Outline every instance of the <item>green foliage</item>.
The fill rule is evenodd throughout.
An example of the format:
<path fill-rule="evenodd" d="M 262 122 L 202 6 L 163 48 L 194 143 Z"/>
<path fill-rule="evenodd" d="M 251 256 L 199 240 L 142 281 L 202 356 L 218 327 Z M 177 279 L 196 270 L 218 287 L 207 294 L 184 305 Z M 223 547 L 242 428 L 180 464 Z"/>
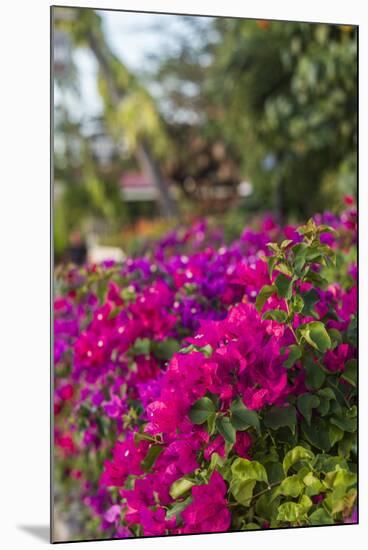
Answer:
<path fill-rule="evenodd" d="M 192 422 L 196 424 L 203 424 L 209 418 L 211 414 L 215 412 L 215 407 L 212 401 L 207 397 L 203 397 L 196 402 L 192 407 L 189 413 L 189 416 Z"/>
<path fill-rule="evenodd" d="M 231 422 L 230 418 L 226 416 L 218 416 L 216 425 L 218 430 L 220 434 L 228 444 L 233 445 L 236 439 L 236 430 Z"/>
<path fill-rule="evenodd" d="M 172 498 L 176 500 L 179 496 L 180 497 L 189 491 L 195 484 L 195 482 L 186 478 L 187 477 L 183 477 L 177 480 L 171 485 L 169 493 Z"/>
<path fill-rule="evenodd" d="M 357 88 L 357 33 L 355 28 L 321 24 L 270 22 L 261 26 L 258 21 L 223 20 L 214 22 L 219 36 L 210 73 L 211 97 L 217 106 L 225 109 L 227 116 L 221 119 L 227 139 L 235 149 L 253 151 L 244 158 L 244 167 L 254 182 L 260 205 L 265 200 L 272 204 L 278 195 L 283 211 L 309 214 L 326 203 L 330 206 L 337 202 L 341 191 L 350 193 L 356 190 Z M 271 177 L 263 167 L 264 160 L 271 153 L 275 158 Z"/>
<path fill-rule="evenodd" d="M 237 458 L 233 463 L 231 467 L 232 476 L 230 484 L 230 490 L 237 502 L 244 506 L 248 507 L 253 495 L 253 490 L 257 482 L 261 482 L 268 483 L 267 473 L 263 465 L 258 462 L 241 458 Z"/>
<path fill-rule="evenodd" d="M 268 244 L 273 255 L 266 260 L 274 282 L 261 290 L 257 299 L 257 306 L 260 311 L 265 308 L 262 316 L 285 325 L 285 330 L 289 330 L 295 342 L 288 347 L 284 366 L 291 382 L 296 369 L 304 368 L 307 391 L 291 398 L 284 406 L 271 406 L 260 414 L 247 410 L 238 398 L 231 404 L 229 417 L 223 416 L 227 426 L 234 425 L 235 429 L 258 430 L 264 436 L 263 444 L 258 443 L 251 462 L 239 458 L 234 460 L 229 471 L 225 461 L 219 467 L 221 472 L 225 472 L 230 492 L 238 505 L 251 510 L 249 517 L 269 522 L 272 527 L 287 525 L 327 525 L 341 522 L 351 513 L 356 501 L 356 475 L 355 470 L 357 418 L 356 397 L 356 360 L 348 360 L 342 372 L 329 371 L 324 366 L 325 353 L 344 342 L 357 330 L 352 323 L 345 334 L 335 329 L 325 329 L 329 315 L 315 321 L 304 321 L 304 317 L 317 316 L 314 307 L 318 301 L 317 287 L 327 285 L 322 274 L 335 260 L 332 250 L 320 242 L 320 235 L 330 229 L 325 226 L 317 226 L 310 220 L 300 231 L 304 241 L 295 245 L 290 242 Z M 268 297 L 276 294 L 285 304 L 285 309 L 266 310 Z M 313 286 L 308 292 L 301 292 L 300 282 L 311 281 Z M 299 320 L 298 329 L 292 328 L 296 314 Z M 235 436 L 227 434 L 225 439 L 232 442 Z M 315 503 L 311 498 L 316 496 L 320 498 Z M 271 447 L 264 442 L 269 437 Z M 254 413 L 253 422 L 248 413 Z"/>
<path fill-rule="evenodd" d="M 265 413 L 264 421 L 266 426 L 275 430 L 281 427 L 289 427 L 292 432 L 294 432 L 297 420 L 295 407 L 291 405 L 283 407 L 273 407 Z"/>
<path fill-rule="evenodd" d="M 247 409 L 241 399 L 236 399 L 232 404 L 230 408 L 231 414 L 231 422 L 233 426 L 236 430 L 245 430 L 250 427 L 254 427 L 258 432 L 260 429 L 260 424 L 258 416 L 256 412 L 252 410 Z"/>

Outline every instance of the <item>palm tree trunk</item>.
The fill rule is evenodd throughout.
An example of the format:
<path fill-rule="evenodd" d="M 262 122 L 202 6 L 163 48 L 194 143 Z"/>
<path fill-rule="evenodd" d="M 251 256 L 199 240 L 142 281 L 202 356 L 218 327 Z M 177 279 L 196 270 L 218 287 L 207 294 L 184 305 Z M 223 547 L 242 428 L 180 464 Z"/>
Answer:
<path fill-rule="evenodd" d="M 148 143 L 141 139 L 137 144 L 135 154 L 137 161 L 149 180 L 153 183 L 157 191 L 160 205 L 161 215 L 166 218 L 174 218 L 177 214 L 177 210 L 175 202 L 171 194 L 167 184 L 163 177 L 161 170 L 151 151 Z M 91 49 L 97 60 L 106 81 L 108 91 L 112 105 L 117 108 L 122 98 L 122 95 L 119 91 L 109 64 L 109 58 L 110 52 L 106 50 L 105 44 L 101 42 L 92 30 L 87 35 L 88 42 Z"/>

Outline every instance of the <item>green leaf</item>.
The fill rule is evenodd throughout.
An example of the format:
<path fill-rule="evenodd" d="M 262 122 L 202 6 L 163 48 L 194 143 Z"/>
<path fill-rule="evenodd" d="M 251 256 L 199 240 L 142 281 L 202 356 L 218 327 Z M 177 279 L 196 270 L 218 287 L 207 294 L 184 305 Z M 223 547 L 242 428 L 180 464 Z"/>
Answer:
<path fill-rule="evenodd" d="M 223 416 L 221 416 L 217 418 L 216 425 L 219 432 L 222 436 L 226 442 L 232 445 L 235 443 L 236 439 L 236 431 L 231 422 L 229 417 Z"/>
<path fill-rule="evenodd" d="M 356 316 L 354 316 L 351 321 L 348 327 L 347 332 L 347 336 L 348 344 L 349 342 L 352 346 L 357 347 L 357 320 Z"/>
<path fill-rule="evenodd" d="M 257 481 L 268 483 L 267 473 L 263 465 L 256 461 L 251 461 L 238 457 L 233 463 L 231 467 L 232 478 L 230 485 L 230 489 L 235 499 L 244 506 L 249 506 L 253 493 L 254 487 Z"/>
<path fill-rule="evenodd" d="M 305 517 L 305 509 L 302 505 L 292 502 L 285 502 L 279 506 L 278 510 L 277 519 L 279 521 L 294 522 Z"/>
<path fill-rule="evenodd" d="M 248 507 L 252 498 L 254 489 L 256 482 L 255 480 L 242 481 L 238 479 L 233 479 L 230 484 L 230 490 L 237 502 L 246 507 Z"/>
<path fill-rule="evenodd" d="M 307 423 L 310 424 L 312 415 L 312 409 L 318 407 L 320 403 L 319 399 L 316 395 L 308 394 L 304 394 L 297 397 L 297 406 L 300 412 L 304 417 Z"/>
<path fill-rule="evenodd" d="M 330 337 L 333 343 L 335 343 L 335 345 L 338 345 L 342 343 L 342 337 L 341 333 L 337 329 L 331 328 L 327 330 L 329 331 L 328 332 Z"/>
<path fill-rule="evenodd" d="M 329 282 L 319 274 L 311 269 L 309 269 L 306 274 L 304 278 L 305 278 L 305 281 L 310 282 L 316 286 L 319 287 L 324 287 Z"/>
<path fill-rule="evenodd" d="M 276 494 L 277 488 L 275 488 L 261 495 L 256 501 L 255 508 L 257 515 L 265 519 L 265 520 L 269 520 L 274 517 L 279 504 L 280 498 L 281 497 Z"/>
<path fill-rule="evenodd" d="M 296 230 L 299 234 L 304 235 L 308 237 L 311 237 L 316 234 L 317 230 L 317 226 L 312 218 L 310 218 L 306 224 L 296 229 Z"/>
<path fill-rule="evenodd" d="M 291 497 L 295 498 L 300 495 L 304 487 L 303 483 L 299 479 L 297 475 L 293 475 L 283 480 L 279 487 L 279 491 L 282 495 Z"/>
<path fill-rule="evenodd" d="M 189 346 L 182 348 L 179 350 L 180 354 L 188 354 L 194 352 L 199 352 L 203 354 L 207 357 L 211 356 L 213 352 L 213 350 L 210 344 L 201 347 L 190 344 Z"/>
<path fill-rule="evenodd" d="M 162 452 L 164 449 L 164 447 L 159 445 L 151 445 L 144 459 L 141 463 L 142 468 L 146 471 L 149 471 L 158 457 Z"/>
<path fill-rule="evenodd" d="M 180 346 L 179 342 L 172 338 L 170 338 L 163 341 L 157 342 L 152 342 L 152 350 L 156 358 L 163 360 L 168 360 L 179 350 Z"/>
<path fill-rule="evenodd" d="M 281 242 L 280 248 L 283 250 L 285 250 L 293 241 L 294 240 L 286 239 Z"/>
<path fill-rule="evenodd" d="M 169 520 L 174 517 L 176 517 L 178 521 L 180 517 L 181 512 L 192 502 L 192 498 L 190 496 L 185 499 L 186 500 L 175 502 L 172 506 L 167 512 L 166 515 L 166 519 Z"/>
<path fill-rule="evenodd" d="M 309 517 L 309 518 L 311 525 L 315 526 L 322 525 L 329 525 L 334 524 L 334 521 L 325 509 L 321 507 L 314 511 Z"/>
<path fill-rule="evenodd" d="M 333 227 L 326 225 L 322 224 L 317 226 L 317 232 L 320 233 L 326 233 L 337 234 L 336 230 L 332 228 Z"/>
<path fill-rule="evenodd" d="M 356 433 L 345 433 L 345 434 L 342 440 L 338 442 L 338 452 L 339 456 L 343 456 L 344 457 L 349 458 L 352 451 L 353 451 L 356 457 L 357 452 L 356 451 Z"/>
<path fill-rule="evenodd" d="M 300 497 L 299 504 L 303 507 L 306 512 L 313 506 L 313 503 L 311 499 L 305 494 L 304 494 Z"/>
<path fill-rule="evenodd" d="M 190 410 L 189 415 L 190 420 L 195 424 L 203 424 L 207 420 L 209 416 L 215 412 L 215 407 L 213 402 L 207 397 L 203 397 L 194 404 Z"/>
<path fill-rule="evenodd" d="M 149 355 L 150 351 L 151 344 L 151 340 L 147 338 L 137 338 L 134 343 L 131 349 L 133 355 Z"/>
<path fill-rule="evenodd" d="M 134 435 L 134 443 L 137 444 L 141 441 L 148 441 L 152 442 L 157 443 L 157 441 L 154 437 L 150 435 L 145 433 L 135 432 Z"/>
<path fill-rule="evenodd" d="M 263 465 L 256 461 L 252 460 L 248 460 L 244 458 L 239 457 L 232 463 L 231 470 L 233 477 L 238 479 L 242 481 L 246 481 L 251 480 L 268 483 L 267 473 Z"/>
<path fill-rule="evenodd" d="M 331 445 L 329 434 L 329 425 L 324 419 L 320 418 L 317 422 L 314 423 L 310 426 L 303 420 L 301 424 L 302 430 L 305 437 L 310 444 L 326 452 L 330 451 Z"/>
<path fill-rule="evenodd" d="M 289 369 L 290 368 L 294 365 L 297 360 L 301 358 L 302 354 L 302 350 L 299 346 L 295 345 L 292 345 L 288 348 L 289 352 L 288 357 L 286 361 L 284 362 L 284 366 Z"/>
<path fill-rule="evenodd" d="M 207 419 L 207 430 L 210 435 L 212 435 L 215 433 L 216 425 L 216 415 L 217 414 L 213 413 L 209 415 Z"/>
<path fill-rule="evenodd" d="M 280 248 L 278 244 L 279 243 L 270 242 L 265 245 L 269 248 L 269 249 L 276 253 L 278 253 L 280 252 Z"/>
<path fill-rule="evenodd" d="M 331 340 L 329 335 L 323 323 L 318 321 L 315 321 L 301 325 L 298 329 L 300 333 L 311 346 L 318 350 L 322 353 L 324 353 L 331 348 Z"/>
<path fill-rule="evenodd" d="M 251 522 L 242 526 L 241 530 L 243 531 L 246 530 L 258 530 L 262 528 L 257 524 L 253 522 Z"/>
<path fill-rule="evenodd" d="M 298 294 L 294 295 L 296 296 L 293 296 L 291 307 L 292 311 L 295 313 L 299 313 L 303 310 L 304 304 L 304 302 L 302 296 Z"/>
<path fill-rule="evenodd" d="M 320 388 L 324 382 L 326 377 L 321 367 L 310 358 L 305 361 L 306 379 L 306 385 L 308 389 L 315 390 Z"/>
<path fill-rule="evenodd" d="M 287 300 L 291 299 L 292 294 L 292 290 L 293 280 L 289 277 L 282 273 L 276 278 L 275 283 L 274 283 L 277 289 L 277 293 L 280 298 L 284 298 Z"/>
<path fill-rule="evenodd" d="M 224 462 L 224 460 L 218 453 L 214 452 L 211 455 L 210 463 L 208 468 L 208 472 L 210 473 L 214 471 L 219 464 L 220 468 L 223 464 Z"/>
<path fill-rule="evenodd" d="M 269 277 L 271 278 L 275 266 L 278 260 L 279 259 L 275 256 L 272 256 L 267 258 L 268 270 Z"/>
<path fill-rule="evenodd" d="M 346 363 L 344 372 L 343 372 L 341 377 L 354 387 L 358 386 L 357 385 L 357 363 L 356 359 L 351 359 Z"/>
<path fill-rule="evenodd" d="M 335 400 L 336 398 L 334 391 L 333 392 L 332 388 L 327 387 L 325 388 L 320 389 L 317 391 L 317 395 L 321 398 L 325 398 L 329 400 Z"/>
<path fill-rule="evenodd" d="M 235 429 L 242 431 L 247 429 L 250 427 L 254 427 L 259 433 L 260 429 L 260 425 L 258 415 L 255 411 L 247 409 L 241 399 L 235 399 L 231 405 L 230 409 L 232 414 L 231 417 L 231 422 Z"/>
<path fill-rule="evenodd" d="M 302 310 L 302 314 L 305 316 L 315 316 L 316 314 L 315 310 L 313 309 L 315 304 L 319 302 L 320 299 L 318 293 L 313 289 L 310 290 L 301 294 L 304 302 L 304 306 Z"/>
<path fill-rule="evenodd" d="M 331 447 L 332 447 L 344 437 L 344 431 L 339 428 L 333 424 L 332 423 L 329 429 L 329 435 L 331 443 Z"/>
<path fill-rule="evenodd" d="M 320 480 L 311 472 L 309 472 L 303 479 L 303 483 L 305 484 L 306 488 L 306 494 L 309 496 L 314 496 L 320 494 L 323 490 L 323 486 Z"/>
<path fill-rule="evenodd" d="M 195 484 L 194 482 L 184 477 L 182 477 L 174 482 L 171 486 L 169 492 L 170 496 L 174 499 L 178 498 L 190 490 Z"/>
<path fill-rule="evenodd" d="M 306 461 L 308 462 L 314 459 L 314 455 L 313 452 L 301 446 L 296 446 L 285 455 L 283 462 L 283 468 L 286 476 L 291 467 L 295 464 L 300 461 Z"/>
<path fill-rule="evenodd" d="M 286 426 L 294 433 L 297 419 L 296 418 L 296 409 L 291 405 L 283 407 L 273 407 L 265 413 L 264 420 L 266 426 L 275 430 L 281 427 Z"/>
<path fill-rule="evenodd" d="M 344 499 L 346 492 L 346 487 L 340 486 L 329 493 L 324 500 L 324 506 L 327 510 L 329 512 L 334 515 L 342 512 L 345 506 Z"/>
<path fill-rule="evenodd" d="M 255 305 L 258 311 L 261 311 L 265 303 L 276 291 L 276 287 L 273 285 L 266 285 L 264 286 L 263 286 L 258 295 L 256 299 Z"/>
<path fill-rule="evenodd" d="M 294 266 L 295 272 L 299 277 L 301 274 L 306 262 L 306 255 L 307 247 L 306 243 L 299 243 L 293 247 L 294 259 Z"/>
<path fill-rule="evenodd" d="M 263 314 L 262 318 L 264 319 L 268 319 L 276 321 L 279 323 L 283 323 L 286 321 L 288 316 L 286 311 L 285 311 L 278 309 L 276 310 L 268 310 Z"/>
<path fill-rule="evenodd" d="M 325 416 L 329 411 L 330 407 L 330 401 L 333 401 L 337 398 L 331 388 L 323 388 L 319 390 L 318 390 L 316 395 L 320 398 L 320 403 L 317 409 L 321 416 Z"/>
<path fill-rule="evenodd" d="M 286 262 L 282 261 L 279 261 L 275 267 L 276 270 L 288 276 L 291 276 L 292 274 L 292 273 Z"/>
<path fill-rule="evenodd" d="M 346 413 L 344 416 L 335 417 L 337 416 L 335 416 L 331 417 L 330 422 L 342 430 L 347 432 L 352 433 L 357 431 L 357 419 L 353 417 L 354 418 L 349 418 Z"/>
<path fill-rule="evenodd" d="M 277 461 L 278 462 L 269 462 L 265 463 L 265 467 L 267 472 L 268 479 L 271 484 L 277 482 L 279 482 L 284 476 L 283 468 L 281 463 Z"/>

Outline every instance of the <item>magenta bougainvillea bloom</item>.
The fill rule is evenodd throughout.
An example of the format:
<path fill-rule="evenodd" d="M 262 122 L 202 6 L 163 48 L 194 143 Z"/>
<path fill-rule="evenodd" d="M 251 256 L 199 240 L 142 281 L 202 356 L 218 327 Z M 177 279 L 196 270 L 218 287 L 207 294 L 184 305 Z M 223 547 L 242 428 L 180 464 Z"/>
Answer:
<path fill-rule="evenodd" d="M 357 219 L 353 203 L 340 216 L 328 212 L 314 217 L 313 224 L 322 224 L 317 246 L 322 248 L 310 250 L 302 231 L 294 224 L 282 228 L 268 215 L 254 228 L 246 227 L 238 239 L 226 243 L 222 233 L 201 220 L 189 228 L 173 230 L 140 256 L 126 259 L 121 265 L 113 262 L 68 269 L 59 282 L 60 294 L 55 300 L 54 327 L 54 362 L 55 460 L 61 479 L 70 485 L 62 494 L 76 494 L 91 527 L 91 538 L 118 538 L 242 530 L 280 526 L 356 523 L 356 417 L 356 357 L 357 264 L 355 254 Z M 296 447 L 295 456 L 308 458 L 291 464 L 285 474 L 285 455 Z M 318 264 L 319 254 L 337 255 L 338 263 Z M 285 477 L 293 484 L 290 490 L 276 492 Z M 284 265 L 275 265 L 284 252 L 293 251 Z"/>
<path fill-rule="evenodd" d="M 196 533 L 219 532 L 227 531 L 230 525 L 231 517 L 230 513 L 227 507 L 226 493 L 227 489 L 225 482 L 218 472 L 214 472 L 211 477 L 208 485 L 200 485 L 193 488 L 192 493 L 192 503 L 188 505 L 182 514 L 184 522 L 181 532 L 186 533 Z"/>

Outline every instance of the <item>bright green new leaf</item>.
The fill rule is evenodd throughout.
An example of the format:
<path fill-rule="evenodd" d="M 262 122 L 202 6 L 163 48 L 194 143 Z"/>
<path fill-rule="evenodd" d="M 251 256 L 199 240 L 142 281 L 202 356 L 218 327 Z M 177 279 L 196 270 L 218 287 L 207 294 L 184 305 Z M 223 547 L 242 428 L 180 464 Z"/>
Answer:
<path fill-rule="evenodd" d="M 292 475 L 292 476 L 285 478 L 282 482 L 279 487 L 279 493 L 283 495 L 288 496 L 295 498 L 300 495 L 300 494 L 304 488 L 304 484 L 300 481 L 297 475 Z"/>
<path fill-rule="evenodd" d="M 294 522 L 305 517 L 305 509 L 302 505 L 292 502 L 287 502 L 280 505 L 278 509 L 277 520 L 284 522 Z"/>
<path fill-rule="evenodd" d="M 194 482 L 184 477 L 174 481 L 174 482 L 171 486 L 169 492 L 170 496 L 174 499 L 178 498 L 190 490 L 195 484 Z"/>
<path fill-rule="evenodd" d="M 301 446 L 296 446 L 285 455 L 283 462 L 283 468 L 286 476 L 291 467 L 295 464 L 300 461 L 311 461 L 315 458 L 313 452 L 306 448 Z"/>
<path fill-rule="evenodd" d="M 256 483 L 254 480 L 242 481 L 236 478 L 231 481 L 230 486 L 230 490 L 237 502 L 241 504 L 246 507 L 249 506 L 251 500 L 253 495 L 253 491 Z"/>
<path fill-rule="evenodd" d="M 308 496 L 312 496 L 320 494 L 323 489 L 323 486 L 320 480 L 311 472 L 309 472 L 303 479 L 303 483 L 305 484 L 306 488 L 306 493 Z"/>
<path fill-rule="evenodd" d="M 244 481 L 251 480 L 268 483 L 267 473 L 263 465 L 258 462 L 253 460 L 251 461 L 244 458 L 239 457 L 232 463 L 231 470 L 233 475 L 233 479 L 237 478 L 238 479 Z"/>
<path fill-rule="evenodd" d="M 260 525 L 257 524 L 253 522 L 251 522 L 242 526 L 241 530 L 257 530 L 261 529 Z"/>

